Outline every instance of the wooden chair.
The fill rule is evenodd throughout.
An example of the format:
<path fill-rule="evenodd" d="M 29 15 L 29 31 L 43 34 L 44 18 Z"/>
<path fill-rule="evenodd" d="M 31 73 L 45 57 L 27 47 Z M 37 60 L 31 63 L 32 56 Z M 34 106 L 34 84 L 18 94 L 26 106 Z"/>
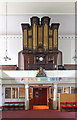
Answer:
<path fill-rule="evenodd" d="M 72 111 L 72 103 L 71 102 L 67 102 L 67 111 Z"/>
<path fill-rule="evenodd" d="M 67 103 L 66 102 L 62 102 L 60 103 L 61 107 L 61 111 L 66 111 L 67 105 Z"/>
<path fill-rule="evenodd" d="M 76 111 L 77 113 L 77 102 L 72 102 L 72 111 Z"/>

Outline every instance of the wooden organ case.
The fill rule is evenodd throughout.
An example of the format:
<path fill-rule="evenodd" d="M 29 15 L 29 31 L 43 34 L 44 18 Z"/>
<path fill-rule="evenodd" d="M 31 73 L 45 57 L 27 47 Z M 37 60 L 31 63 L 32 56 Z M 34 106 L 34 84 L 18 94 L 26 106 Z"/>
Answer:
<path fill-rule="evenodd" d="M 52 70 L 57 69 L 58 65 L 61 65 L 62 63 L 62 52 L 58 50 L 58 29 L 60 24 L 58 23 L 52 23 L 50 26 L 50 18 L 47 16 L 41 18 L 41 22 L 40 19 L 37 17 L 35 16 L 31 18 L 31 26 L 28 24 L 21 24 L 23 33 L 23 50 L 18 53 L 18 66 L 20 70 L 36 70 L 40 68 L 41 66 L 44 69 L 48 70 Z"/>

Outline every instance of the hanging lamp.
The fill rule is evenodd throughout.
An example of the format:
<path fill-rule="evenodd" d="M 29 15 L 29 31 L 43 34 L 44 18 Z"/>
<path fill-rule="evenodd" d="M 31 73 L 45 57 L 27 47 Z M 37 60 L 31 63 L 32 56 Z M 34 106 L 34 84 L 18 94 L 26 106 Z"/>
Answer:
<path fill-rule="evenodd" d="M 75 48 L 75 56 L 71 59 L 74 59 L 74 61 L 77 61 L 77 50 Z"/>
<path fill-rule="evenodd" d="M 10 60 L 12 59 L 9 57 L 8 56 L 7 43 L 7 1 L 6 3 L 6 46 L 5 57 L 3 58 L 5 61 Z"/>

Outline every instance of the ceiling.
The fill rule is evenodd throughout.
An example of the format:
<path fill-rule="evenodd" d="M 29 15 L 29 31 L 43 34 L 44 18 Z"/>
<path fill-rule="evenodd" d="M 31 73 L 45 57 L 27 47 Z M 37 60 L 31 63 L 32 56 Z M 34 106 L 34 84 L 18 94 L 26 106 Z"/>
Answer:
<path fill-rule="evenodd" d="M 28 0 L 28 2 L 13 2 L 9 2 L 9 0 L 6 1 L 8 1 L 7 4 L 7 14 L 8 16 L 7 21 L 8 19 L 7 24 L 8 24 L 7 27 L 8 27 L 7 30 L 8 34 L 22 34 L 21 25 L 21 23 L 28 22 L 30 23 L 30 18 L 33 16 L 37 16 L 41 18 L 43 16 L 49 16 L 51 19 L 51 24 L 52 22 L 56 22 L 60 23 L 60 27 L 59 32 L 60 35 L 67 34 L 73 34 L 71 35 L 75 34 L 75 2 L 29 2 L 31 0 Z M 0 30 L 0 34 L 5 34 L 6 32 L 6 3 L 4 2 L 0 2 L 0 24 L 1 28 Z M 20 0 L 22 1 L 24 0 Z M 42 1 L 40 0 L 38 0 L 40 1 Z M 42 0 L 43 1 L 45 0 Z"/>
<path fill-rule="evenodd" d="M 23 15 L 27 14 L 25 15 L 40 14 L 38 15 L 45 14 L 55 14 L 53 15 L 58 14 L 74 14 L 75 12 L 75 2 L 7 2 L 7 14 L 12 15 Z M 0 2 L 0 15 L 2 15 L 6 14 L 6 3 L 4 2 Z"/>

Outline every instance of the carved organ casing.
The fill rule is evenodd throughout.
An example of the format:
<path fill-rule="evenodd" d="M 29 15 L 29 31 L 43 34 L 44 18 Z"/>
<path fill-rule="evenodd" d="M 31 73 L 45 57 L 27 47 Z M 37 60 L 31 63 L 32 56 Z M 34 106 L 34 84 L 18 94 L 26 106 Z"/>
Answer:
<path fill-rule="evenodd" d="M 23 32 L 23 50 L 19 53 L 19 68 L 21 69 L 20 65 L 21 61 L 20 63 L 21 59 L 20 56 L 21 56 L 20 54 L 23 54 L 24 59 L 23 64 L 24 62 L 24 68 L 22 69 L 38 69 L 39 67 L 40 66 L 46 69 L 55 69 L 55 65 L 58 65 L 58 59 L 57 61 L 58 54 L 58 52 L 60 56 L 62 55 L 60 51 L 58 49 L 58 29 L 60 24 L 58 23 L 52 23 L 50 26 L 50 18 L 46 16 L 47 17 L 42 17 L 40 22 L 40 18 L 39 18 L 35 16 L 31 18 L 31 25 L 27 24 L 21 24 Z M 61 59 L 60 61 L 62 61 Z M 62 64 L 61 62 L 60 64 Z"/>

